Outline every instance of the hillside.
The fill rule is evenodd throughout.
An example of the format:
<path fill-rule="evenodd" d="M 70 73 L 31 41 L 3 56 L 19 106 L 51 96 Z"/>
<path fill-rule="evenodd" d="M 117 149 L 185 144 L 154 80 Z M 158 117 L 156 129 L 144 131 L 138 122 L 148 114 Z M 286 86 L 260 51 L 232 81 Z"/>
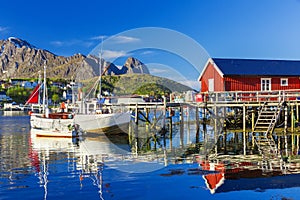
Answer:
<path fill-rule="evenodd" d="M 109 91 L 113 93 L 115 95 L 127 95 L 136 94 L 136 91 L 140 88 L 146 85 L 149 85 L 153 83 L 157 84 L 164 87 L 168 89 L 172 92 L 182 92 L 192 90 L 194 89 L 169 79 L 150 75 L 148 74 L 124 74 L 126 75 L 112 76 L 103 76 L 102 79 L 102 87 L 104 91 Z M 92 86 L 97 80 L 97 78 L 94 78 L 89 80 L 83 81 L 84 87 L 84 91 L 89 91 Z"/>

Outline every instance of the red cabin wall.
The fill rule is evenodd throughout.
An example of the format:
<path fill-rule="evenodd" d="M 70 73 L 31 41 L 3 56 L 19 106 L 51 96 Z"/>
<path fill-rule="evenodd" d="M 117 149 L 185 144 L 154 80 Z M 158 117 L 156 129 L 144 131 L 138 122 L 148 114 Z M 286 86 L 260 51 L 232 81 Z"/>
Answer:
<path fill-rule="evenodd" d="M 213 64 L 209 63 L 205 70 L 201 78 L 200 76 L 201 86 L 201 92 L 207 92 L 208 90 L 208 80 L 210 79 L 214 79 L 214 91 L 224 91 L 224 82 L 222 77 L 215 68 Z"/>
<path fill-rule="evenodd" d="M 226 77 L 224 78 L 225 86 L 225 91 L 261 91 L 261 78 L 271 78 L 271 90 L 283 90 L 300 89 L 300 81 L 299 77 L 258 77 L 238 76 L 233 76 L 231 77 Z M 288 86 L 281 86 L 281 78 L 288 78 Z"/>

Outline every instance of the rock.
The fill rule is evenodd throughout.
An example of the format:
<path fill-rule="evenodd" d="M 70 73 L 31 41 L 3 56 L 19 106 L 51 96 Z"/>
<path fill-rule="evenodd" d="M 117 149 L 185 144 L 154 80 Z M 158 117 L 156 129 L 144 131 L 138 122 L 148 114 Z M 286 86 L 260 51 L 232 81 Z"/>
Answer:
<path fill-rule="evenodd" d="M 0 40 L 0 79 L 17 78 L 38 78 L 38 73 L 43 70 L 45 63 L 47 67 L 47 77 L 52 78 L 74 79 L 77 81 L 88 79 L 99 75 L 99 58 L 90 55 L 86 56 L 81 54 L 77 54 L 68 57 L 60 56 L 46 50 L 38 48 L 26 41 L 15 37 L 11 37 L 6 40 Z M 140 61 L 134 58 L 129 57 L 123 67 L 120 69 L 112 63 L 102 60 L 102 74 L 107 75 L 119 75 L 129 73 L 129 74 L 134 73 L 149 74 L 148 68 Z"/>

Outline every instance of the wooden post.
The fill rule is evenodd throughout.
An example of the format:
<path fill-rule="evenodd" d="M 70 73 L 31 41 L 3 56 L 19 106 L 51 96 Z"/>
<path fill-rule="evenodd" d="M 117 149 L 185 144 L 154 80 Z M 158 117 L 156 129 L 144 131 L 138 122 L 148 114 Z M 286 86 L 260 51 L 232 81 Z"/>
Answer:
<path fill-rule="evenodd" d="M 251 118 L 252 126 L 252 132 L 254 132 L 255 122 L 255 112 L 256 111 L 252 110 L 251 116 L 252 120 Z"/>
<path fill-rule="evenodd" d="M 171 135 L 173 131 L 173 126 L 172 117 L 171 115 L 169 118 L 169 131 Z"/>
<path fill-rule="evenodd" d="M 251 114 L 251 118 L 252 132 L 251 136 L 252 138 L 252 148 L 256 147 L 255 146 L 255 141 L 254 143 L 255 137 L 254 139 L 255 133 L 254 134 L 255 120 L 255 109 L 253 109 Z"/>
<path fill-rule="evenodd" d="M 284 137 L 285 147 L 285 153 L 287 157 L 288 155 L 288 142 L 286 133 Z"/>
<path fill-rule="evenodd" d="M 186 138 L 186 144 L 191 144 L 190 137 L 190 124 L 187 124 L 187 131 L 186 135 L 187 133 Z"/>
<path fill-rule="evenodd" d="M 299 109 L 297 101 L 296 103 L 296 119 L 298 123 L 299 121 Z"/>
<path fill-rule="evenodd" d="M 138 105 L 136 102 L 135 113 L 135 124 L 138 125 Z"/>
<path fill-rule="evenodd" d="M 204 114 L 203 119 L 203 125 L 202 123 L 203 129 L 203 134 L 204 132 L 203 137 L 204 141 L 206 138 L 206 131 L 207 133 L 206 124 L 206 118 L 207 118 L 206 114 L 208 107 L 207 109 L 207 105 L 206 104 L 203 110 L 203 116 Z"/>
<path fill-rule="evenodd" d="M 199 129 L 200 131 L 199 124 L 199 108 L 197 105 L 196 109 L 195 113 L 196 111 L 196 117 L 195 115 L 196 121 L 196 143 L 200 142 L 199 141 Z"/>
<path fill-rule="evenodd" d="M 183 143 L 184 131 L 184 114 L 183 107 L 184 106 L 180 105 L 180 146 L 183 147 Z"/>
<path fill-rule="evenodd" d="M 295 149 L 295 135 L 292 131 L 291 138 L 292 142 L 291 140 L 292 148 L 291 147 L 292 150 L 292 155 L 294 155 Z"/>
<path fill-rule="evenodd" d="M 278 147 L 278 152 L 282 151 L 281 150 L 281 139 L 279 135 L 277 141 L 278 142 L 277 149 Z"/>
<path fill-rule="evenodd" d="M 149 108 L 146 108 L 146 118 L 149 119 Z M 150 122 L 146 121 L 146 125 L 149 125 L 149 123 Z"/>
<path fill-rule="evenodd" d="M 165 132 L 165 127 L 166 115 L 166 111 L 167 107 L 166 98 L 167 97 L 163 96 L 164 103 L 163 114 L 163 127 L 162 127 Z"/>
<path fill-rule="evenodd" d="M 229 153 L 227 151 L 227 142 L 226 144 L 227 138 L 227 132 L 224 132 L 223 135 L 224 151 L 224 155 L 225 154 Z"/>
<path fill-rule="evenodd" d="M 129 122 L 128 131 L 128 141 L 131 146 L 132 143 L 132 134 L 133 136 L 132 131 L 132 121 Z"/>
<path fill-rule="evenodd" d="M 247 131 L 246 130 L 246 107 L 244 103 L 243 105 L 243 132 Z"/>
<path fill-rule="evenodd" d="M 218 129 L 217 124 L 217 115 L 218 117 L 217 111 L 217 107 L 215 103 L 214 105 L 214 134 L 218 134 L 218 132 L 217 127 Z"/>
<path fill-rule="evenodd" d="M 284 109 L 284 118 L 285 116 L 284 121 L 284 134 L 288 133 L 287 132 L 288 118 L 288 111 L 287 104 Z"/>
<path fill-rule="evenodd" d="M 294 114 L 294 107 L 295 106 L 291 105 L 291 131 L 293 134 L 294 130 L 295 121 Z"/>
<path fill-rule="evenodd" d="M 135 147 L 135 153 L 137 157 L 138 154 L 138 147 L 139 149 L 138 144 L 138 105 L 136 102 L 135 113 L 135 122 L 134 131 Z"/>
<path fill-rule="evenodd" d="M 299 148 L 299 135 L 296 135 L 296 150 L 298 152 L 296 152 L 298 156 Z"/>
<path fill-rule="evenodd" d="M 246 154 L 246 132 L 243 132 L 243 152 L 245 156 Z"/>
<path fill-rule="evenodd" d="M 172 121 L 172 116 L 170 116 L 170 121 L 169 119 L 170 123 L 169 130 L 169 136 L 170 148 L 172 151 L 172 143 L 173 137 L 172 136 L 173 132 Z"/>

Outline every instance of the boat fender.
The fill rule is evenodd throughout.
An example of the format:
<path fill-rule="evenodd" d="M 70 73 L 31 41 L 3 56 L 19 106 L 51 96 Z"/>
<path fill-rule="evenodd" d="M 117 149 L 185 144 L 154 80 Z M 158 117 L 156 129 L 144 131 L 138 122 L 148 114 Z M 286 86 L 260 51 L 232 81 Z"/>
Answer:
<path fill-rule="evenodd" d="M 74 128 L 73 127 L 70 123 L 68 126 L 69 131 L 70 131 Z"/>

